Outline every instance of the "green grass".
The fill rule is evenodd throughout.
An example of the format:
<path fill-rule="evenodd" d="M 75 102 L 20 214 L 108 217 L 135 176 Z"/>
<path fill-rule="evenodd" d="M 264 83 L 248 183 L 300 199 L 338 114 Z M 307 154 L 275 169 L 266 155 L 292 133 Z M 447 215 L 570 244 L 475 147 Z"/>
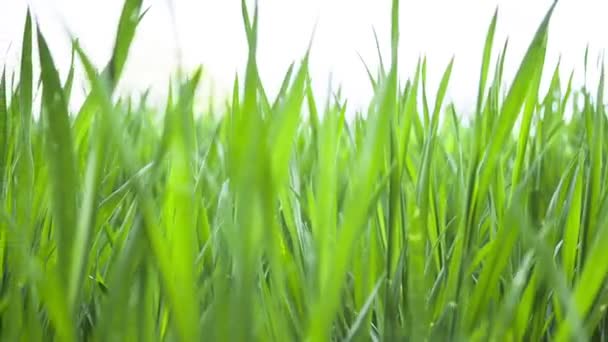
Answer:
<path fill-rule="evenodd" d="M 426 60 L 421 58 L 410 79 L 399 79 L 399 0 L 393 0 L 390 63 L 376 71 L 366 69 L 375 94 L 367 110 L 347 119 L 348 103 L 337 95 L 321 106 L 311 86 L 308 65 L 310 50 L 288 70 L 279 93 L 270 99 L 259 77 L 256 58 L 258 14 L 242 4 L 249 55 L 244 79 L 235 79 L 233 96 L 220 111 L 199 112 L 195 107 L 198 85 L 205 74 L 202 69 L 172 79 L 166 108 L 153 108 L 144 94 L 136 99 L 115 94 L 142 12 L 142 0 L 125 0 L 111 60 L 99 73 L 75 39 L 69 76 L 62 81 L 44 37 L 28 14 L 24 30 L 19 78 L 4 70 L 0 82 L 0 341 L 291 341 L 398 341 L 571 341 L 608 341 L 608 253 L 607 122 L 603 99 L 604 71 L 596 89 L 572 89 L 572 74 L 565 84 L 557 67 L 552 75 L 543 75 L 552 5 L 541 22 L 511 84 L 505 85 L 503 73 L 507 42 L 499 50 L 493 45 L 498 13 L 491 19 L 483 51 L 476 106 L 467 123 L 445 99 L 454 59 L 442 70 L 427 70 Z M 68 111 L 75 67 L 84 69 L 90 89 L 82 107 L 74 113 Z M 427 73 L 444 72 L 434 99 L 428 98 Z M 539 90 L 543 77 L 552 80 L 546 94 Z M 35 108 L 34 94 L 42 93 L 42 108 Z"/>

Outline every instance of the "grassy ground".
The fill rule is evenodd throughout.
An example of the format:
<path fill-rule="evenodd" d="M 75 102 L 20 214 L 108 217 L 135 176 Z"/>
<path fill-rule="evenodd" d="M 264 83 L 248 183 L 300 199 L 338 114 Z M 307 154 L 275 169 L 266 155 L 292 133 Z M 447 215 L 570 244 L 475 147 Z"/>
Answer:
<path fill-rule="evenodd" d="M 539 93 L 552 7 L 538 28 L 513 82 L 505 88 L 501 73 L 506 49 L 492 48 L 496 17 L 490 22 L 480 71 L 478 102 L 470 124 L 464 125 L 455 109 L 443 102 L 453 64 L 447 65 L 435 99 L 427 99 L 426 64 L 421 60 L 411 80 L 397 80 L 398 0 L 393 0 L 391 65 L 369 74 L 376 93 L 366 113 L 345 121 L 346 101 L 337 97 L 325 104 L 317 103 L 309 82 L 307 54 L 291 69 L 277 98 L 268 99 L 256 72 L 257 11 L 242 10 L 250 54 L 244 79 L 235 81 L 234 95 L 222 112 L 194 115 L 193 102 L 202 71 L 174 79 L 165 108 L 152 108 L 142 100 L 122 99 L 112 92 L 120 78 L 141 12 L 141 0 L 126 0 L 111 61 L 99 74 L 76 42 L 71 75 L 61 81 L 42 32 L 37 32 L 29 16 L 24 28 L 20 76 L 10 83 L 11 75 L 2 75 L 0 90 L 0 341 L 157 341 L 234 341 L 347 340 L 476 341 L 607 340 L 608 268 L 608 189 L 605 184 L 607 148 L 603 74 L 597 89 L 571 89 L 556 69 L 548 93 Z M 83 65 L 90 82 L 90 93 L 79 112 L 67 113 L 75 65 Z M 33 121 L 33 95 L 40 87 L 43 99 L 40 118 Z M 40 63 L 41 75 L 33 75 L 32 60 Z M 573 107 L 573 119 L 564 121 L 564 111 Z M 31 53 L 34 40 L 38 45 L 38 55 Z"/>

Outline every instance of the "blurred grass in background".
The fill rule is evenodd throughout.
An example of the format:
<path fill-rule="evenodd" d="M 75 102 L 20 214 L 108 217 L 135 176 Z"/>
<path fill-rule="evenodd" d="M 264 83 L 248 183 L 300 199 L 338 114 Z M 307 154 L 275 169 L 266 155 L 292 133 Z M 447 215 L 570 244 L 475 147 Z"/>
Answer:
<path fill-rule="evenodd" d="M 425 59 L 421 59 L 412 79 L 398 80 L 399 0 L 393 0 L 391 64 L 367 73 L 376 93 L 366 112 L 346 121 L 347 101 L 337 94 L 323 105 L 316 101 L 308 71 L 309 50 L 287 73 L 278 96 L 269 99 L 258 76 L 256 60 L 258 14 L 242 5 L 249 55 L 244 79 L 235 79 L 233 96 L 222 110 L 195 114 L 193 105 L 204 70 L 178 76 L 170 83 L 166 109 L 149 106 L 144 93 L 137 100 L 115 94 L 141 14 L 141 0 L 125 0 L 111 60 L 99 73 L 74 39 L 74 57 L 68 78 L 61 80 L 43 35 L 28 15 L 23 31 L 23 47 L 18 80 L 3 71 L 0 86 L 0 337 L 4 341 L 155 341 L 424 340 L 491 341 L 607 340 L 608 210 L 605 160 L 607 155 L 603 73 L 597 89 L 571 89 L 572 75 L 564 79 L 556 68 L 547 94 L 539 94 L 552 6 L 542 21 L 512 83 L 504 89 L 502 76 L 507 44 L 494 48 L 497 13 L 490 22 L 480 71 L 476 111 L 467 125 L 444 99 L 453 64 L 446 65 L 435 100 L 427 98 Z M 86 100 L 78 112 L 68 111 L 76 65 L 84 68 L 91 87 Z M 42 107 L 34 108 L 34 94 L 42 90 Z M 40 75 L 33 75 L 33 61 L 39 61 Z M 564 120 L 566 108 L 572 108 L 573 118 Z"/>

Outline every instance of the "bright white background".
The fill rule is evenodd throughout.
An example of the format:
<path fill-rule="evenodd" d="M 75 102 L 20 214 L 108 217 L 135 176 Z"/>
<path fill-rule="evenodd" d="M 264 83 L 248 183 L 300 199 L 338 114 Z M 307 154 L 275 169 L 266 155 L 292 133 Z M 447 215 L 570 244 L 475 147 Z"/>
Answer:
<path fill-rule="evenodd" d="M 258 61 L 262 78 L 270 93 L 276 91 L 289 64 L 303 56 L 316 23 L 317 29 L 312 50 L 311 71 L 319 97 L 323 95 L 331 72 L 334 85 L 341 85 L 344 94 L 355 107 L 365 104 L 372 91 L 357 52 L 374 69 L 378 64 L 372 28 L 376 27 L 386 59 L 390 54 L 390 0 L 259 0 L 260 16 Z M 535 30 L 553 0 L 401 0 L 401 74 L 403 79 L 412 73 L 418 56 L 427 55 L 429 64 L 428 75 L 432 95 L 449 59 L 455 54 L 455 64 L 448 95 L 460 111 L 470 110 L 474 102 L 484 37 L 494 9 L 499 5 L 499 19 L 495 44 L 501 46 L 508 35 L 510 44 L 506 66 L 507 78 L 512 77 Z M 207 78 L 203 92 L 207 94 L 226 95 L 229 91 L 236 72 L 241 72 L 247 55 L 239 0 L 150 0 L 143 3 L 151 9 L 139 28 L 121 87 L 126 90 L 141 90 L 151 86 L 156 94 L 161 94 L 166 86 L 166 80 L 179 63 L 190 69 L 202 64 Z M 17 65 L 25 10 L 29 4 L 49 42 L 54 56 L 64 76 L 69 65 L 70 48 L 66 28 L 75 34 L 98 66 L 105 65 L 110 55 L 116 26 L 123 0 L 0 0 L 0 62 L 12 69 Z M 563 73 L 568 73 L 576 67 L 576 84 L 581 85 L 584 50 L 588 43 L 591 47 L 591 60 L 595 66 L 599 55 L 608 45 L 608 0 L 560 0 L 551 25 L 547 67 L 552 69 L 561 55 Z M 173 26 L 170 7 L 174 10 L 176 20 Z"/>

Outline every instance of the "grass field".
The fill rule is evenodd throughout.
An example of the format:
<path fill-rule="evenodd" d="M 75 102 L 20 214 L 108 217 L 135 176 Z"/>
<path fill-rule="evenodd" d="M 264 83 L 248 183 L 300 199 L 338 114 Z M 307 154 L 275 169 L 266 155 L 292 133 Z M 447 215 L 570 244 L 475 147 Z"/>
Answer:
<path fill-rule="evenodd" d="M 290 69 L 276 98 L 268 98 L 256 71 L 257 11 L 243 5 L 243 22 L 250 50 L 245 76 L 235 81 L 233 96 L 220 111 L 200 113 L 193 105 L 202 70 L 173 78 L 165 108 L 152 108 L 144 93 L 135 100 L 115 93 L 141 14 L 141 0 L 125 0 L 111 61 L 98 73 L 74 39 L 74 58 L 68 78 L 61 80 L 43 35 L 29 16 L 24 26 L 20 71 L 15 79 L 5 71 L 0 82 L 0 335 L 2 341 L 437 341 L 608 341 L 608 252 L 607 123 L 604 102 L 604 75 L 595 89 L 571 89 L 572 75 L 542 75 L 552 6 L 539 26 L 511 84 L 505 85 L 502 71 L 508 45 L 493 44 L 497 15 L 490 21 L 479 75 L 477 105 L 467 124 L 444 99 L 453 63 L 445 67 L 436 97 L 427 98 L 426 64 L 423 58 L 409 80 L 398 79 L 399 0 L 393 0 L 391 65 L 367 72 L 376 94 L 366 111 L 346 121 L 347 100 L 337 97 L 320 104 L 309 84 L 308 53 Z M 88 97 L 78 112 L 68 112 L 75 66 L 83 66 L 90 84 Z M 552 79 L 546 94 L 539 91 L 542 76 Z M 33 105 L 37 91 L 42 90 L 42 106 Z M 565 121 L 567 108 L 573 117 Z"/>

